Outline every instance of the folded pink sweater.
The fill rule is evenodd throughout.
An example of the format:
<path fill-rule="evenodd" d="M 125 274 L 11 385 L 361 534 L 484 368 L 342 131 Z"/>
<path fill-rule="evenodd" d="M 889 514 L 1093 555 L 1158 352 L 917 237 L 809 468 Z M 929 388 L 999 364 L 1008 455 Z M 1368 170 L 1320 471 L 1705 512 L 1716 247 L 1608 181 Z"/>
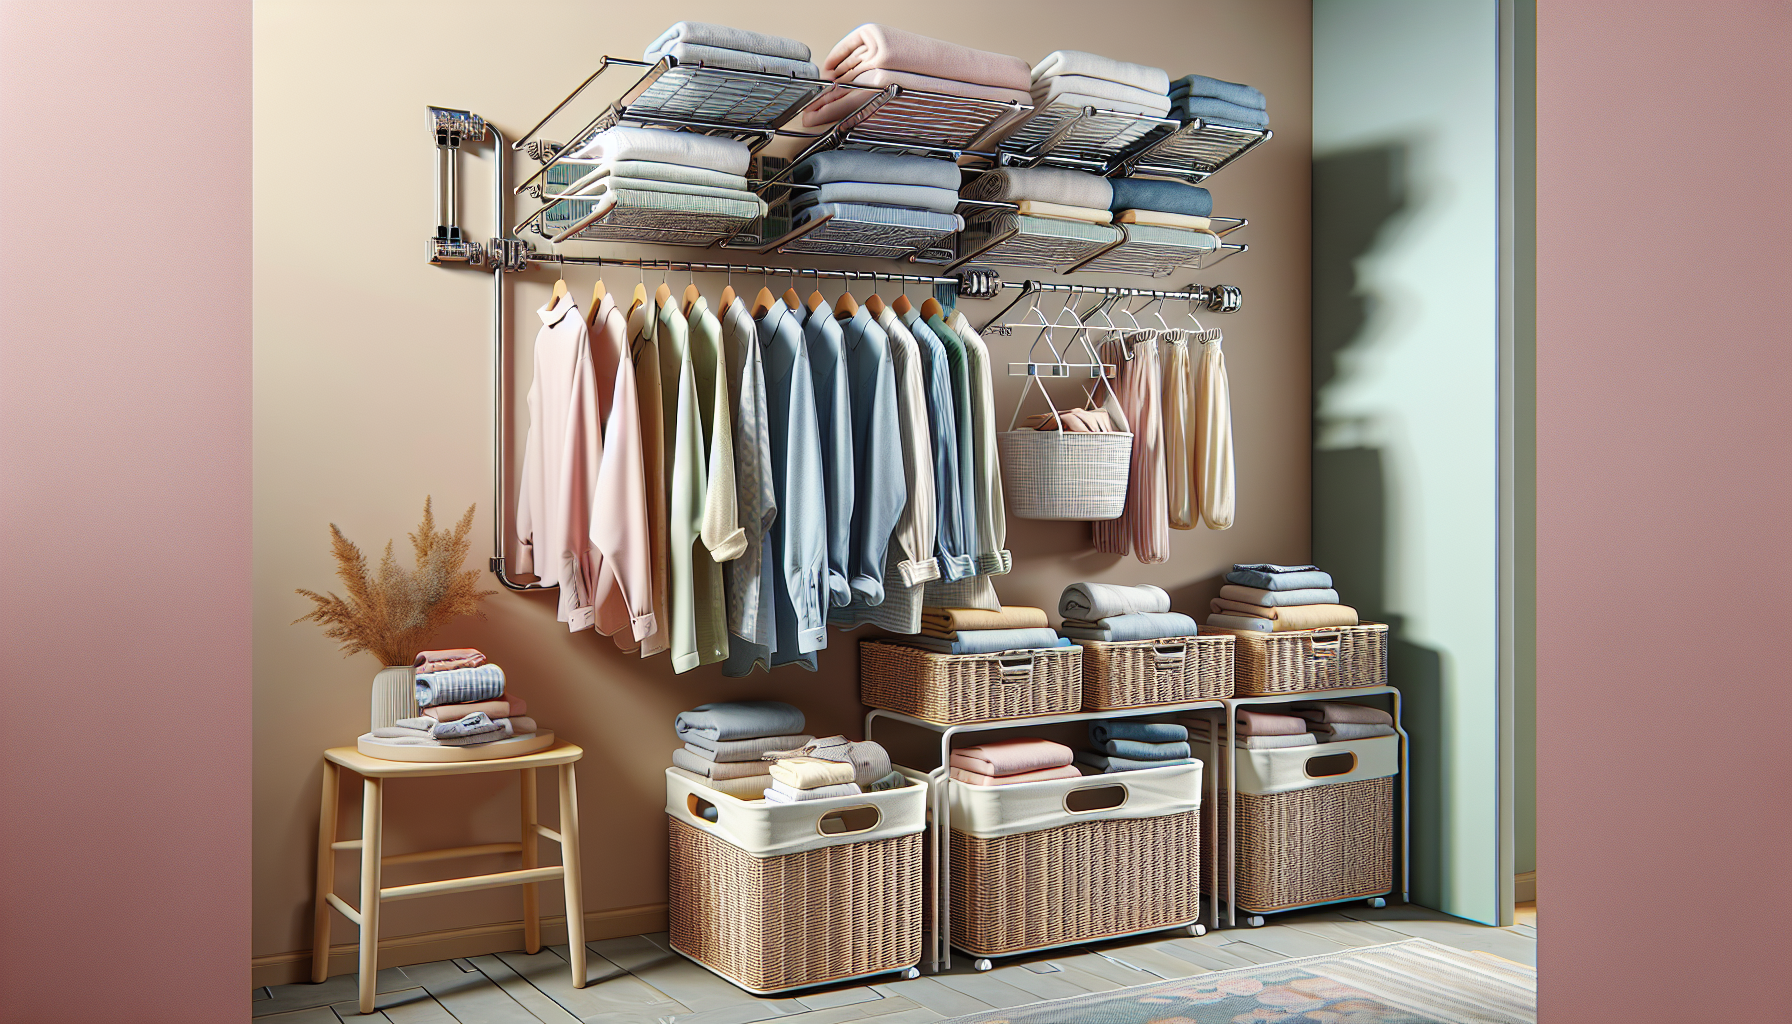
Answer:
<path fill-rule="evenodd" d="M 414 666 L 420 671 L 447 671 L 460 668 L 476 667 L 484 663 L 486 659 L 482 652 L 475 649 L 450 649 L 419 652 L 414 661 Z"/>
<path fill-rule="evenodd" d="M 1066 745 L 1041 738 L 1018 738 L 959 748 L 952 752 L 949 766 L 985 776 L 1007 776 L 1070 765 L 1074 757 L 1074 751 Z"/>
<path fill-rule="evenodd" d="M 1021 58 L 974 49 L 879 24 L 864 24 L 852 31 L 831 50 L 822 67 L 823 77 L 829 81 L 853 81 L 859 73 L 876 69 L 907 72 L 943 79 L 1013 89 L 1031 94 L 1031 67 Z"/>
<path fill-rule="evenodd" d="M 1082 772 L 1073 765 L 1003 776 L 993 776 L 976 773 L 957 767 L 950 768 L 950 776 L 954 779 L 970 785 L 981 786 L 997 786 L 1082 777 Z"/>

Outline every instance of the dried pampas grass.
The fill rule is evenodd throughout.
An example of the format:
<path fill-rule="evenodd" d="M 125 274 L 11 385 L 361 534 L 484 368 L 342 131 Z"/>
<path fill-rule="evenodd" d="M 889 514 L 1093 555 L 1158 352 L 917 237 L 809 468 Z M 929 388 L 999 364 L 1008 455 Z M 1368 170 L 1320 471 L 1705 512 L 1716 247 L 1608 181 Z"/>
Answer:
<path fill-rule="evenodd" d="M 370 573 L 366 556 L 331 523 L 332 552 L 348 597 L 299 589 L 295 592 L 315 602 L 315 609 L 293 623 L 312 621 L 323 625 L 326 637 L 339 642 L 346 657 L 366 650 L 381 659 L 383 665 L 410 665 L 446 621 L 469 613 L 483 618 L 478 602 L 497 591 L 478 590 L 479 571 L 463 568 L 470 549 L 469 536 L 476 506 L 470 506 L 451 530 L 436 531 L 430 498 L 426 500 L 419 530 L 409 535 L 415 555 L 416 569 L 408 571 L 398 564 L 389 540 L 377 569 Z"/>

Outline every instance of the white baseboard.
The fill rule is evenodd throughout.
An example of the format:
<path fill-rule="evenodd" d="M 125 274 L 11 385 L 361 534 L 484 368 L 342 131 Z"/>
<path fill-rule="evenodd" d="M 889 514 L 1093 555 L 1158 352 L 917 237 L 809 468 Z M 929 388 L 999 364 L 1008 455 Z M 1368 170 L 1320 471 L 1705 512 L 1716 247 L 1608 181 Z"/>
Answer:
<path fill-rule="evenodd" d="M 1532 871 L 1515 874 L 1514 897 L 1514 902 L 1519 904 L 1536 902 L 1536 871 Z"/>
<path fill-rule="evenodd" d="M 523 922 L 516 921 L 382 938 L 379 944 L 379 966 L 385 968 L 476 956 L 523 948 Z M 667 904 L 653 904 L 586 913 L 585 926 L 587 940 L 605 939 L 666 930 Z M 252 987 L 309 981 L 313 952 L 307 949 L 252 957 Z M 331 945 L 329 975 L 354 973 L 358 966 L 358 949 L 354 943 Z M 541 917 L 541 933 L 544 946 L 566 942 L 565 917 Z"/>

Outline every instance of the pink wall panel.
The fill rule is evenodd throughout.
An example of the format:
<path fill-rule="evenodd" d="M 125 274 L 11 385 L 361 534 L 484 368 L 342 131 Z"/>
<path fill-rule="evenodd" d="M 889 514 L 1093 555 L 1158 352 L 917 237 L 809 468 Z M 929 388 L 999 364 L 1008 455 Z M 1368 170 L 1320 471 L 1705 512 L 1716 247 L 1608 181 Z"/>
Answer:
<path fill-rule="evenodd" d="M 1785 922 L 1792 909 L 1784 711 L 1790 681 L 1784 638 L 1792 627 L 1792 536 L 1786 525 L 1792 494 L 1792 337 L 1786 328 L 1792 149 L 1785 112 L 1792 107 L 1792 7 L 1776 0 L 1719 3 L 1544 1 L 1538 17 L 1538 800 L 1541 1005 L 1547 1022 L 1739 1020 L 1758 1012 L 1784 1012 Z"/>
<path fill-rule="evenodd" d="M 0 551 L 6 583 L 0 587 L 0 671 L 9 718 L 0 774 L 0 1020 L 29 1024 L 118 1020 L 196 1024 L 244 1020 L 248 995 L 249 851 L 249 5 L 240 1 L 133 4 L 88 0 L 48 3 L 0 4 L 0 294 Z"/>

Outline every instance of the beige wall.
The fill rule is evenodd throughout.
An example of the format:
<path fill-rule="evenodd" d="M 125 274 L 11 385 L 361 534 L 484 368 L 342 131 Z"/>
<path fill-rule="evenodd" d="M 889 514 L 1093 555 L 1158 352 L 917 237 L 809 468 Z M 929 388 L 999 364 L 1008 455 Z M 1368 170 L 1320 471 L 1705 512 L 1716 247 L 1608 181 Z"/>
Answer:
<path fill-rule="evenodd" d="M 426 493 L 444 515 L 480 503 L 475 559 L 488 556 L 490 285 L 487 275 L 425 265 L 432 152 L 421 126 L 426 104 L 473 109 L 516 138 L 608 53 L 632 57 L 676 17 L 727 22 L 798 37 L 822 53 L 870 12 L 802 0 L 773 15 L 708 1 L 650 10 L 611 4 L 260 0 L 255 21 L 255 521 L 255 953 L 272 981 L 308 942 L 320 753 L 364 731 L 374 658 L 342 659 L 314 626 L 288 624 L 306 609 L 292 588 L 332 586 L 328 522 L 370 549 L 413 528 Z M 1238 525 L 1228 532 L 1175 533 L 1171 561 L 1154 567 L 1091 552 L 1086 525 L 1010 522 L 1015 572 L 999 586 L 1005 602 L 1050 605 L 1065 582 L 1089 578 L 1163 584 L 1185 611 L 1202 609 L 1231 560 L 1302 560 L 1309 548 L 1309 325 L 1310 6 L 1300 0 L 1236 3 L 1124 0 L 1103 4 L 915 0 L 898 24 L 1035 61 L 1056 48 L 1075 48 L 1257 84 L 1271 101 L 1277 138 L 1213 181 L 1218 212 L 1252 219 L 1240 236 L 1254 247 L 1202 279 L 1241 285 L 1246 311 L 1224 319 L 1238 443 Z M 834 632 L 817 674 L 793 670 L 730 681 L 715 666 L 674 677 L 664 657 L 642 663 L 590 633 L 570 637 L 554 619 L 552 598 L 504 594 L 487 601 L 488 618 L 452 627 L 440 643 L 479 646 L 499 662 L 542 722 L 588 750 L 580 769 L 588 911 L 648 908 L 598 922 L 619 932 L 654 926 L 664 899 L 662 784 L 675 712 L 714 698 L 776 697 L 802 705 L 815 732 L 861 732 L 853 635 Z M 400 782 L 387 791 L 387 847 L 394 851 L 494 840 L 515 828 L 513 776 Z M 502 925 L 520 916 L 514 889 L 392 904 L 384 913 L 387 936 L 470 928 L 453 955 L 517 945 Z M 511 280 L 514 365 L 523 367 L 551 275 L 535 272 Z M 488 154 L 467 159 L 463 223 L 488 238 Z M 586 244 L 592 254 L 688 255 L 690 251 Z M 1019 341 L 992 340 L 998 362 L 1022 358 Z M 996 392 L 1005 416 L 1019 388 L 999 377 Z M 999 307 L 972 301 L 966 312 L 979 325 Z M 393 883 L 429 877 L 419 866 L 391 872 Z M 569 277 L 581 299 L 590 292 L 590 270 Z M 411 948 L 417 959 L 444 954 L 440 943 Z M 342 865 L 337 888 L 352 891 L 352 864 Z M 607 278 L 623 288 L 638 278 L 618 271 Z M 720 280 L 698 281 L 713 296 Z"/>

